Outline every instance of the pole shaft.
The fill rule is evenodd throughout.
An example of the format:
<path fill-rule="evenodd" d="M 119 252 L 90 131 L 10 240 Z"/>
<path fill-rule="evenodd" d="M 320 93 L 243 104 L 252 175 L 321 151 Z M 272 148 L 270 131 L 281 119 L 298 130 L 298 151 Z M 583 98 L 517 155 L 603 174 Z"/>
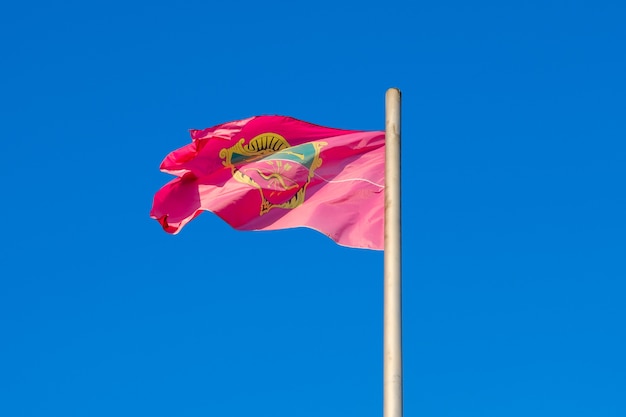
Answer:
<path fill-rule="evenodd" d="M 386 91 L 385 104 L 385 115 L 386 121 L 385 136 L 385 207 L 384 236 L 384 350 L 383 413 L 384 417 L 402 417 L 403 413 L 402 345 L 401 276 L 401 198 L 400 187 L 401 109 L 401 92 L 395 88 L 391 88 Z"/>

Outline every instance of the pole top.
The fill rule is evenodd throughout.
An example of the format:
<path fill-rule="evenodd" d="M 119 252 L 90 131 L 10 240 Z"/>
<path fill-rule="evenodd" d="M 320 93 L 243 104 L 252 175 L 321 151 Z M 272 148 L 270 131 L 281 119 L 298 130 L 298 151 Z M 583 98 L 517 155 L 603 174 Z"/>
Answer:
<path fill-rule="evenodd" d="M 401 92 L 399 88 L 395 87 L 391 87 L 393 88 L 389 88 L 386 93 L 387 96 L 392 95 L 397 95 L 398 97 L 401 96 Z"/>

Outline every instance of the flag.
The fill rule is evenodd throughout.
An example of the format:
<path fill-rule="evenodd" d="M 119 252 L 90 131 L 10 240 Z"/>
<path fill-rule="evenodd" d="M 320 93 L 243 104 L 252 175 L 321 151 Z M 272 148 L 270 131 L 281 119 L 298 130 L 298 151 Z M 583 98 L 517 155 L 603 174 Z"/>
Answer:
<path fill-rule="evenodd" d="M 236 230 L 273 230 L 300 227 L 306 227 L 319 231 L 343 246 L 382 250 L 384 242 L 384 191 L 385 131 L 346 130 L 321 126 L 284 116 L 256 116 L 242 120 L 229 122 L 202 130 L 191 130 L 191 143 L 172 152 L 161 163 L 161 171 L 177 176 L 155 194 L 150 216 L 158 221 L 166 232 L 174 234 L 203 211 L 213 212 Z"/>

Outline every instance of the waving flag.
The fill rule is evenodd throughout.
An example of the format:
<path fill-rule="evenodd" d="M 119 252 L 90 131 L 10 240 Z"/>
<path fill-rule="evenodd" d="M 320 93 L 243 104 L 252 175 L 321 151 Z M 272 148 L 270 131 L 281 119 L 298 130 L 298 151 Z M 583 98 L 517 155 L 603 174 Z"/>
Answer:
<path fill-rule="evenodd" d="M 203 211 L 213 212 L 237 230 L 272 230 L 299 227 L 308 227 L 325 234 L 339 244 L 344 246 L 382 250 L 384 241 L 384 196 L 385 132 L 348 130 L 320 126 L 284 116 L 258 116 L 231 122 L 200 130 L 191 130 L 192 143 L 170 153 L 161 164 L 161 171 L 177 176 L 156 193 L 150 215 L 160 223 L 166 232 L 175 233 Z"/>

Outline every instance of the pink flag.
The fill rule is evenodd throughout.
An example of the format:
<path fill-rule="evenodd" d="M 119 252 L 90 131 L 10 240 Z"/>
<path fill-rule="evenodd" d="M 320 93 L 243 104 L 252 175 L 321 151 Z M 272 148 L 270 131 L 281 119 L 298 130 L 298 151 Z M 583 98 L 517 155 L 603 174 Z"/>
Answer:
<path fill-rule="evenodd" d="M 308 227 L 323 233 L 342 246 L 383 250 L 385 133 L 381 131 L 362 131 L 338 129 L 320 126 L 284 116 L 258 116 L 243 120 L 230 122 L 202 130 L 191 130 L 192 143 L 170 153 L 161 164 L 161 171 L 178 176 L 156 192 L 150 216 L 160 223 L 166 232 L 175 233 L 204 210 L 213 212 L 234 228 L 240 230 L 272 230 L 299 227 Z"/>

